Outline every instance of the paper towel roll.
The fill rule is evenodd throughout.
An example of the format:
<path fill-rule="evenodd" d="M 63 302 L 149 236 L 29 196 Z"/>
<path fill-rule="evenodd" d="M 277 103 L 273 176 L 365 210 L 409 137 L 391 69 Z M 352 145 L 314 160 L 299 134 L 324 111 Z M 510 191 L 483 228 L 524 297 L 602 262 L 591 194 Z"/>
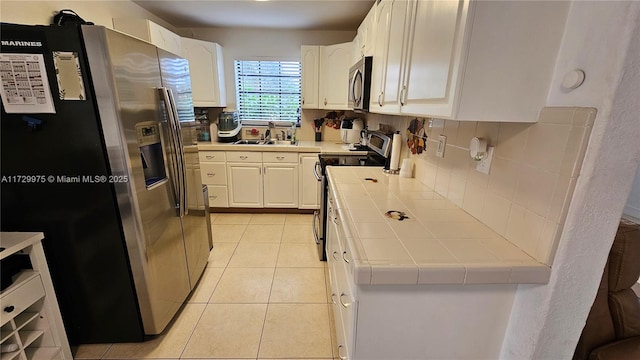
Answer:
<path fill-rule="evenodd" d="M 399 132 L 396 132 L 393 136 L 391 153 L 390 170 L 392 171 L 396 171 L 399 169 L 400 151 L 401 153 L 402 140 L 401 136 Z"/>

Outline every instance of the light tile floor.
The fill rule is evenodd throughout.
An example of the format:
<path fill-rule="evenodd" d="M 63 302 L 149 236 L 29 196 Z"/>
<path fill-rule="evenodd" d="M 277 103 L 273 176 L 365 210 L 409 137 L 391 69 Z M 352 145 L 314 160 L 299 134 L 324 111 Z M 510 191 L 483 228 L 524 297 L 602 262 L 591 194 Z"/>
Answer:
<path fill-rule="evenodd" d="M 82 345 L 74 349 L 74 359 L 306 359 L 337 359 L 332 309 L 327 295 L 329 284 L 326 263 L 319 261 L 311 227 L 312 215 L 298 214 L 225 214 L 212 214 L 214 245 L 205 272 L 184 306 L 162 334 L 144 343 L 129 343 Z"/>

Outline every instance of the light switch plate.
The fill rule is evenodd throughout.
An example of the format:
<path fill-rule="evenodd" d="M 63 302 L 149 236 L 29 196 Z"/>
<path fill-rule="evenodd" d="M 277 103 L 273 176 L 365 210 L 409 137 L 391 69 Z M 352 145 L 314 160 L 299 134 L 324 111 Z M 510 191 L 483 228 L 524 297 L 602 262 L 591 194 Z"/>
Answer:
<path fill-rule="evenodd" d="M 476 170 L 480 172 L 485 174 L 489 174 L 491 162 L 493 157 L 494 147 L 487 147 L 487 154 L 485 158 L 481 160 L 477 163 Z"/>
<path fill-rule="evenodd" d="M 436 156 L 442 158 L 444 157 L 444 153 L 446 145 L 446 136 L 444 135 L 440 135 L 438 138 L 438 145 L 436 151 Z"/>

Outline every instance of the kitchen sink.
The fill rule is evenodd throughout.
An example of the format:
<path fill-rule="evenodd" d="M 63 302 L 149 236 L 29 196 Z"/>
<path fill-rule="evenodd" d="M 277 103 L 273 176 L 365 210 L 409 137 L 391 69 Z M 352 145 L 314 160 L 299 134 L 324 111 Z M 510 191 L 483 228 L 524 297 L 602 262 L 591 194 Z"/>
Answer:
<path fill-rule="evenodd" d="M 269 140 L 268 139 L 267 144 L 274 145 L 289 145 L 294 146 L 298 145 L 297 139 L 296 141 L 286 140 Z"/>
<path fill-rule="evenodd" d="M 233 144 L 242 145 L 285 145 L 294 146 L 298 145 L 298 141 L 284 140 L 266 140 L 242 139 L 244 140 L 239 140 L 233 143 Z"/>
<path fill-rule="evenodd" d="M 233 144 L 246 145 L 261 145 L 265 144 L 265 141 L 263 140 L 248 140 L 242 139 L 244 140 L 239 140 L 233 143 Z"/>

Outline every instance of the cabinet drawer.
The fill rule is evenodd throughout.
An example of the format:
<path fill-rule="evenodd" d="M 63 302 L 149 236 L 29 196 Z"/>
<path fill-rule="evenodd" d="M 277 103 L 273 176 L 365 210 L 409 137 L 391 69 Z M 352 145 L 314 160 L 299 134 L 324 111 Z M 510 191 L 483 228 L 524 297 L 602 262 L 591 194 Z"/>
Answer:
<path fill-rule="evenodd" d="M 217 186 L 207 185 L 209 206 L 212 207 L 228 207 L 228 194 L 226 186 Z"/>
<path fill-rule="evenodd" d="M 263 162 L 268 163 L 298 163 L 298 154 L 290 152 L 265 152 L 262 154 Z"/>
<path fill-rule="evenodd" d="M 224 162 L 225 160 L 225 152 L 221 151 L 200 151 L 199 153 L 198 151 L 199 161 L 202 162 Z"/>
<path fill-rule="evenodd" d="M 202 183 L 206 185 L 219 185 L 226 186 L 227 184 L 226 166 L 225 163 L 201 163 L 201 175 Z"/>
<path fill-rule="evenodd" d="M 45 295 L 44 290 L 40 276 L 37 272 L 25 272 L 20 274 L 13 285 L 3 291 L 0 300 L 0 309 L 2 309 L 1 326 L 18 315 Z M 24 276 L 24 280 L 20 279 Z"/>
<path fill-rule="evenodd" d="M 353 339 L 354 331 L 355 314 L 354 309 L 357 305 L 354 297 L 352 288 L 348 284 L 346 269 L 344 265 L 339 262 L 334 264 L 334 270 L 336 274 L 335 279 L 337 283 L 337 292 L 335 296 L 332 300 L 335 299 L 336 304 L 340 309 L 342 321 L 346 342 L 350 350 L 353 350 L 351 344 Z"/>
<path fill-rule="evenodd" d="M 344 275 L 339 273 L 343 270 L 343 266 L 339 263 L 334 263 L 330 270 L 330 280 L 332 287 L 332 291 L 330 300 L 333 305 L 334 319 L 338 353 L 341 358 L 351 359 L 354 349 L 354 316 L 356 303 L 350 293 L 346 292 L 340 288 L 340 277 Z"/>
<path fill-rule="evenodd" d="M 227 152 L 226 157 L 228 162 L 262 162 L 262 152 Z"/>

